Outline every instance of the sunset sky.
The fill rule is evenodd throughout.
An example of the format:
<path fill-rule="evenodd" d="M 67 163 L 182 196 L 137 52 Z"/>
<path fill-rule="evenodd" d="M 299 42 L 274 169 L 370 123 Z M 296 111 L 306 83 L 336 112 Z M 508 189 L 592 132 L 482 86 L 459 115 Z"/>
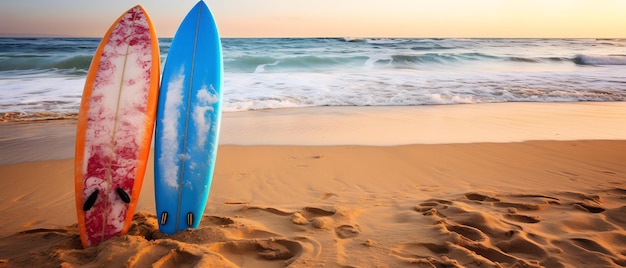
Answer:
<path fill-rule="evenodd" d="M 314 0 L 206 0 L 216 19 L 222 37 L 556 37 L 585 37 L 626 38 L 626 1 L 622 0 Z M 141 0 L 137 1 L 119 0 L 96 1 L 74 0 L 1 0 L 0 5 L 0 36 L 48 36 L 101 37 L 117 17 L 136 4 L 141 4 L 148 12 L 160 37 L 172 37 L 182 19 L 197 0 Z"/>

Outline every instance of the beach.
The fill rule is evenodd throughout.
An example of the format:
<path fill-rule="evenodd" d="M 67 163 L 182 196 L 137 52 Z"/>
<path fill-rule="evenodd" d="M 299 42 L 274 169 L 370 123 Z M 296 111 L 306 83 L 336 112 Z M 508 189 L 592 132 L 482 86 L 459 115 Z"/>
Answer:
<path fill-rule="evenodd" d="M 217 164 L 208 202 L 200 228 L 168 236 L 158 232 L 154 201 L 153 166 L 149 164 L 134 220 L 128 234 L 86 249 L 82 248 L 76 225 L 73 177 L 73 159 L 75 124 L 73 119 L 0 123 L 0 176 L 2 183 L 0 194 L 0 267 L 285 267 L 624 267 L 626 261 L 626 102 L 576 102 L 572 103 L 511 103 L 409 106 L 318 107 L 227 112 L 223 115 Z"/>

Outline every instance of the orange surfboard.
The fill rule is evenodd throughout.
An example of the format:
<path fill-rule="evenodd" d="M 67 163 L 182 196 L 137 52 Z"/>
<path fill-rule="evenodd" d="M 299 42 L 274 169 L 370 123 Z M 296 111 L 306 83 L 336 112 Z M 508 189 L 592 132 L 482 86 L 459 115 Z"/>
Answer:
<path fill-rule="evenodd" d="M 117 19 L 105 34 L 94 55 L 87 76 L 78 118 L 75 159 L 75 196 L 79 229 L 83 247 L 97 244 L 111 237 L 125 234 L 129 229 L 141 190 L 150 149 L 157 105 L 160 71 L 160 56 L 157 36 L 149 16 L 141 6 L 137 5 L 126 12 Z"/>

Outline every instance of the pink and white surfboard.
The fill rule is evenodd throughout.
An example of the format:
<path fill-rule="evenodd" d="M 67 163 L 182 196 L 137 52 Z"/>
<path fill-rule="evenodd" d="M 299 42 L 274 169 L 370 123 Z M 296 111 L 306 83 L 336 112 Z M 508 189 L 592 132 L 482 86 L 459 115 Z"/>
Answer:
<path fill-rule="evenodd" d="M 150 149 L 154 124 L 158 94 L 160 70 L 160 57 L 157 37 L 151 21 L 146 12 L 141 6 L 137 5 L 126 12 L 114 22 L 103 38 L 94 56 L 87 76 L 80 109 L 77 130 L 75 160 L 75 195 L 79 229 L 83 246 L 86 247 L 97 244 L 111 237 L 125 234 L 130 226 L 140 193 Z"/>

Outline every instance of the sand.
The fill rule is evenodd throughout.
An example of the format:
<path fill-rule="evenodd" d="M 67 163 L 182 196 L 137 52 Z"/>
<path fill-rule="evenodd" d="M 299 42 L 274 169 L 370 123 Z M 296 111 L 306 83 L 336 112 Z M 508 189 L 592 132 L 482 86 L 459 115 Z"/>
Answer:
<path fill-rule="evenodd" d="M 169 236 L 159 233 L 154 214 L 153 173 L 148 171 L 134 221 L 128 235 L 111 239 L 91 248 L 83 249 L 77 234 L 73 186 L 73 120 L 0 123 L 0 216 L 0 267 L 242 267 L 626 267 L 626 107 L 626 103 L 520 104 L 496 104 L 414 107 L 329 107 L 229 113 L 224 115 L 222 138 L 213 185 L 201 227 Z"/>

